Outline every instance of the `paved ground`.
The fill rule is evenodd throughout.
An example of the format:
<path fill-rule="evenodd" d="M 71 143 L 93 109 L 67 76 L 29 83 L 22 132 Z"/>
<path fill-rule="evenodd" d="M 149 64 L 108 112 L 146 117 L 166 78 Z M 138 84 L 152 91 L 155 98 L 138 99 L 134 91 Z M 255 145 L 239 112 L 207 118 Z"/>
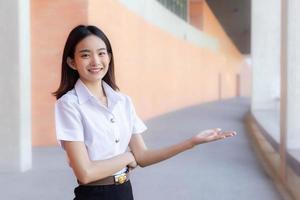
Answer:
<path fill-rule="evenodd" d="M 239 98 L 218 102 L 214 102 L 188 108 L 167 114 L 148 121 L 146 123 L 149 129 L 144 135 L 145 140 L 149 148 L 158 148 L 178 142 L 204 129 L 215 127 L 219 127 L 225 130 L 234 130 L 238 131 L 238 136 L 221 141 L 202 145 L 171 159 L 161 163 L 141 169 L 136 169 L 132 175 L 132 183 L 136 200 L 164 200 L 168 199 L 177 200 L 275 200 L 281 199 L 272 182 L 259 163 L 249 142 L 243 123 L 243 116 L 249 109 L 249 99 Z M 65 200 L 73 198 L 73 189 L 76 183 L 71 171 L 65 162 L 64 153 L 60 148 L 33 148 L 33 169 L 25 173 L 0 173 L 1 199 L 18 200 Z"/>

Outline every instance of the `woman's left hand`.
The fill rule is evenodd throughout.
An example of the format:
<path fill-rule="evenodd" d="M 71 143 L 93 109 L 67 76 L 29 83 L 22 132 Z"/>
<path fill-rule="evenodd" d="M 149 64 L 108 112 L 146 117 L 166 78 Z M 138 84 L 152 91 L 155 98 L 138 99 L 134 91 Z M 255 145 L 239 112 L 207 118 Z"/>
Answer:
<path fill-rule="evenodd" d="M 216 129 L 211 129 L 205 130 L 199 133 L 191 138 L 191 143 L 192 141 L 193 146 L 203 143 L 206 143 L 222 139 L 229 137 L 235 136 L 237 133 L 234 131 L 221 131 L 221 129 L 219 128 L 214 128 Z"/>
<path fill-rule="evenodd" d="M 129 170 L 130 171 L 131 171 L 137 167 L 138 165 L 132 152 L 130 150 L 130 152 L 132 155 L 134 159 L 134 161 L 133 161 L 127 165 L 127 167 Z"/>

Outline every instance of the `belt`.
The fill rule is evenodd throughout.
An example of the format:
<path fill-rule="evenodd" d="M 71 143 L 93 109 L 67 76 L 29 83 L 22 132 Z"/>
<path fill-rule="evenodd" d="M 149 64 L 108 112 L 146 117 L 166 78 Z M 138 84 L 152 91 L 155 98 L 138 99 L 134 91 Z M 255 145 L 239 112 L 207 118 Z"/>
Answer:
<path fill-rule="evenodd" d="M 84 184 L 80 183 L 77 179 L 77 181 L 79 185 L 89 186 L 104 185 L 119 185 L 124 183 L 128 181 L 129 179 L 129 172 L 125 172 L 117 175 L 111 176 L 95 181 L 91 182 L 87 184 Z"/>

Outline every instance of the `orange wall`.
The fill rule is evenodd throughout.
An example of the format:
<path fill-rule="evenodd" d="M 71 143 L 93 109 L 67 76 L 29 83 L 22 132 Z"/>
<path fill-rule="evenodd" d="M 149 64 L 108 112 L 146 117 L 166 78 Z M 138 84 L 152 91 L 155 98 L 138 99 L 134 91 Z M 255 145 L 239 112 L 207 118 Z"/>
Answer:
<path fill-rule="evenodd" d="M 205 2 L 201 0 L 199 1 L 189 1 L 189 23 L 200 30 L 202 30 L 203 26 L 203 19 L 204 15 L 203 11 L 203 7 L 205 3 Z"/>
<path fill-rule="evenodd" d="M 66 3 L 70 1 L 48 1 L 44 4 L 43 1 L 32 0 L 32 72 L 33 146 L 56 144 L 54 128 L 54 117 L 53 108 L 55 99 L 49 95 L 59 85 L 61 55 L 66 37 L 71 28 L 80 23 L 87 23 L 97 25 L 107 34 L 111 41 L 115 58 L 117 84 L 123 92 L 131 96 L 135 104 L 137 111 L 142 118 L 146 119 L 184 107 L 218 99 L 221 90 L 221 98 L 228 98 L 236 95 L 236 74 L 239 70 L 241 60 L 241 56 L 228 38 L 207 6 L 203 7 L 204 16 L 203 27 L 204 31 L 218 38 L 221 45 L 219 51 L 213 51 L 198 47 L 182 39 L 175 37 L 146 21 L 141 17 L 129 10 L 117 1 L 105 0 L 74 1 Z M 221 74 L 221 82 L 219 79 Z"/>
<path fill-rule="evenodd" d="M 34 146 L 55 144 L 54 115 L 53 105 L 55 100 L 51 93 L 57 89 L 60 77 L 60 67 L 63 48 L 69 30 L 79 23 L 87 23 L 87 5 L 86 1 L 79 0 L 65 1 L 49 1 L 31 0 L 31 45 L 32 81 L 32 142 Z"/>
<path fill-rule="evenodd" d="M 203 31 L 216 38 L 217 38 L 220 44 L 220 49 L 216 56 L 220 58 L 220 65 L 221 95 L 222 98 L 229 98 L 237 94 L 237 75 L 240 74 L 241 67 L 245 64 L 244 58 L 228 36 L 212 12 L 207 3 L 204 3 L 203 10 L 203 24 L 202 31 Z"/>

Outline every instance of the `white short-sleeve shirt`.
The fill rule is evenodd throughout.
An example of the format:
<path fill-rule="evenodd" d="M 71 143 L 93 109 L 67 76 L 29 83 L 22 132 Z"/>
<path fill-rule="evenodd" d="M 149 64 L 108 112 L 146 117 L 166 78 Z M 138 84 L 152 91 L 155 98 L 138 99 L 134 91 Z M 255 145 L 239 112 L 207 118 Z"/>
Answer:
<path fill-rule="evenodd" d="M 86 146 L 90 160 L 101 160 L 110 158 L 123 153 L 126 151 L 132 134 L 139 134 L 145 131 L 147 128 L 143 122 L 136 113 L 130 97 L 119 92 L 114 91 L 106 82 L 102 81 L 103 88 L 107 97 L 108 103 L 108 107 L 106 107 L 95 98 L 79 78 L 73 89 L 68 92 L 56 101 L 55 108 L 56 136 L 61 145 L 61 141 L 82 141 Z"/>

